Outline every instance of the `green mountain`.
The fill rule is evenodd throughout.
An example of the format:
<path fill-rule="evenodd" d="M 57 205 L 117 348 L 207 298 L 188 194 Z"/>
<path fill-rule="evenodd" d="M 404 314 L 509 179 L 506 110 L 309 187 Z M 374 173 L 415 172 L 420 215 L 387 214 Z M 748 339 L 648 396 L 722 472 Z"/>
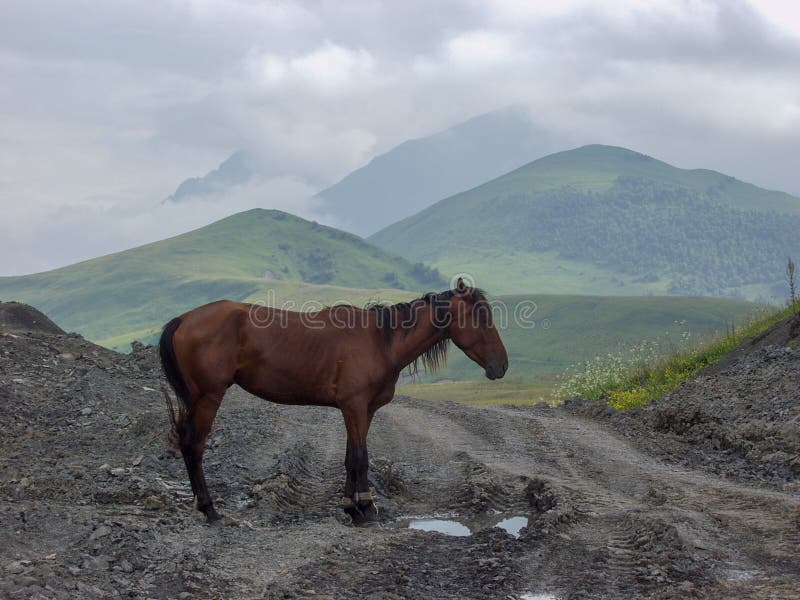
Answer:
<path fill-rule="evenodd" d="M 0 278 L 0 299 L 26 302 L 39 308 L 66 329 L 77 331 L 91 339 L 112 346 L 120 345 L 136 337 L 149 339 L 167 319 L 190 308 L 221 298 L 266 300 L 267 289 L 296 302 L 311 299 L 329 302 L 363 300 L 376 294 L 362 289 L 384 288 L 416 290 L 444 288 L 448 284 L 438 272 L 420 263 L 415 264 L 388 252 L 354 235 L 276 210 L 255 209 L 234 215 L 197 230 L 158 242 L 40 274 Z M 386 296 L 393 299 L 397 291 Z"/>
<path fill-rule="evenodd" d="M 783 273 L 787 254 L 800 257 L 800 199 L 784 193 L 765 190 L 713 171 L 679 169 L 651 157 L 622 148 L 594 145 L 547 156 L 473 189 L 445 199 L 412 216 L 386 228 L 369 238 L 380 246 L 414 260 L 423 260 L 446 272 L 466 272 L 475 276 L 478 284 L 498 293 L 530 292 L 600 294 L 679 294 L 733 296 L 764 299 L 783 295 Z"/>

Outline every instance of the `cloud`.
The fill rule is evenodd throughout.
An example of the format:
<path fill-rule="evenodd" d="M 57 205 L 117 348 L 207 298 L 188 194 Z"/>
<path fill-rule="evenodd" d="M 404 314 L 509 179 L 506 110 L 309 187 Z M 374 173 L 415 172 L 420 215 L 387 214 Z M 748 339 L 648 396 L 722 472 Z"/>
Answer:
<path fill-rule="evenodd" d="M 13 220 L 5 219 L 0 222 L 0 256 L 15 257 L 6 263 L 6 276 L 40 271 L 69 264 L 166 238 L 197 228 L 241 211 L 265 206 L 286 211 L 305 218 L 336 226 L 340 223 L 316 200 L 311 197 L 315 189 L 291 177 L 264 179 L 227 189 L 224 194 L 208 194 L 191 199 L 189 207 L 185 204 L 157 203 L 145 208 L 135 203 L 116 203 L 105 205 L 62 205 L 50 211 L 32 216 L 19 215 Z"/>
<path fill-rule="evenodd" d="M 484 30 L 462 32 L 445 43 L 445 51 L 448 59 L 454 64 L 466 69 L 477 68 L 486 68 L 512 62 L 519 50 L 515 51 L 513 37 L 503 33 Z"/>
<path fill-rule="evenodd" d="M 248 58 L 246 65 L 256 82 L 267 89 L 288 84 L 306 87 L 312 91 L 325 93 L 352 92 L 355 84 L 360 90 L 372 79 L 375 60 L 369 52 L 363 49 L 352 50 L 327 41 L 319 47 L 306 54 L 294 57 L 284 57 L 271 53 L 257 54 Z"/>
<path fill-rule="evenodd" d="M 2 206 L 0 274 L 42 268 L 118 249 L 196 226 L 245 206 L 278 206 L 297 212 L 331 218 L 307 198 L 384 151 L 408 139 L 427 135 L 474 115 L 512 104 L 525 105 L 536 123 L 568 147 L 591 141 L 624 145 L 686 167 L 710 167 L 761 185 L 800 193 L 800 177 L 794 164 L 800 152 L 800 81 L 800 29 L 796 6 L 772 0 L 750 3 L 739 0 L 623 0 L 612 2 L 524 0 L 409 2 L 307 2 L 184 0 L 150 3 L 89 1 L 83 11 L 70 4 L 32 0 L 4 7 L 0 29 L 0 147 L 0 202 Z M 239 190 L 229 198 L 208 199 L 187 219 L 158 206 L 186 177 L 207 174 L 238 149 L 246 149 L 260 164 L 259 189 Z"/>

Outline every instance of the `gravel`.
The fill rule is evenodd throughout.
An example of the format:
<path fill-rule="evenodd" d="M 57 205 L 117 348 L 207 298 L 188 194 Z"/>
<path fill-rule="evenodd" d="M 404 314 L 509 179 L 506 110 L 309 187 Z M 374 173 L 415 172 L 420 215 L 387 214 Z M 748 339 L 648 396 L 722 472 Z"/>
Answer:
<path fill-rule="evenodd" d="M 559 598 L 792 598 L 800 596 L 800 504 L 797 463 L 798 352 L 784 344 L 756 344 L 734 364 L 696 378 L 649 408 L 620 415 L 597 403 L 574 401 L 557 410 L 542 405 L 474 407 L 448 402 L 421 402 L 398 397 L 377 414 L 370 435 L 371 478 L 379 498 L 380 528 L 353 528 L 338 505 L 344 478 L 345 433 L 340 414 L 333 409 L 272 405 L 233 387 L 223 402 L 206 454 L 207 479 L 224 521 L 209 527 L 195 510 L 182 459 L 164 443 L 168 427 L 156 350 L 138 344 L 128 356 L 100 348 L 74 334 L 52 331 L 37 314 L 24 315 L 11 326 L 0 327 L 0 435 L 0 596 L 12 598 L 437 598 L 514 599 L 537 593 Z M 455 537 L 407 528 L 410 519 L 425 517 L 455 519 L 472 530 L 472 536 Z M 529 524 L 515 537 L 494 525 L 508 516 L 526 517 Z"/>

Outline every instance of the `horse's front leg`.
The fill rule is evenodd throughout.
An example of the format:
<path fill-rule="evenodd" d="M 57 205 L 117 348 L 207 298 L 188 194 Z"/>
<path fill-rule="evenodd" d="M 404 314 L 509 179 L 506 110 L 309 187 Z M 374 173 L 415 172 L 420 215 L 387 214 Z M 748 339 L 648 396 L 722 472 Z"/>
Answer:
<path fill-rule="evenodd" d="M 374 413 L 365 407 L 342 409 L 347 431 L 347 448 L 345 460 L 345 466 L 347 474 L 343 504 L 344 511 L 350 515 L 354 523 L 359 525 L 377 521 L 378 515 L 374 492 L 370 489 L 368 477 L 369 461 L 366 440 L 370 424 Z"/>
<path fill-rule="evenodd" d="M 344 489 L 344 494 L 342 500 L 342 507 L 345 512 L 353 518 L 355 518 L 356 508 L 354 499 L 355 489 L 355 472 L 351 469 L 352 463 L 350 456 L 351 452 L 351 442 L 348 434 L 347 445 L 344 464 L 346 473 L 346 479 Z"/>

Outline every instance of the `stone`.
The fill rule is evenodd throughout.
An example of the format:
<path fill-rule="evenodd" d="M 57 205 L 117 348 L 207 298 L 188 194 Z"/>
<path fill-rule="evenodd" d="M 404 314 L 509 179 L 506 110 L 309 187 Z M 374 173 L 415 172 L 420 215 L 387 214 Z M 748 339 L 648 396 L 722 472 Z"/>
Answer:
<path fill-rule="evenodd" d="M 156 496 L 148 496 L 144 501 L 144 507 L 148 510 L 159 510 L 165 508 L 166 504 L 162 500 Z"/>
<path fill-rule="evenodd" d="M 103 555 L 99 555 L 88 560 L 84 563 L 83 567 L 103 571 L 108 571 L 110 562 L 110 557 Z"/>
<path fill-rule="evenodd" d="M 119 564 L 120 569 L 125 573 L 132 573 L 134 569 L 133 565 L 127 560 L 123 559 Z"/>
<path fill-rule="evenodd" d="M 95 529 L 92 533 L 89 539 L 93 541 L 94 540 L 99 539 L 108 535 L 112 532 L 108 527 L 102 525 Z"/>
<path fill-rule="evenodd" d="M 25 566 L 22 561 L 12 561 L 6 565 L 5 569 L 7 573 L 13 574 L 17 574 L 21 573 L 25 570 Z"/>

